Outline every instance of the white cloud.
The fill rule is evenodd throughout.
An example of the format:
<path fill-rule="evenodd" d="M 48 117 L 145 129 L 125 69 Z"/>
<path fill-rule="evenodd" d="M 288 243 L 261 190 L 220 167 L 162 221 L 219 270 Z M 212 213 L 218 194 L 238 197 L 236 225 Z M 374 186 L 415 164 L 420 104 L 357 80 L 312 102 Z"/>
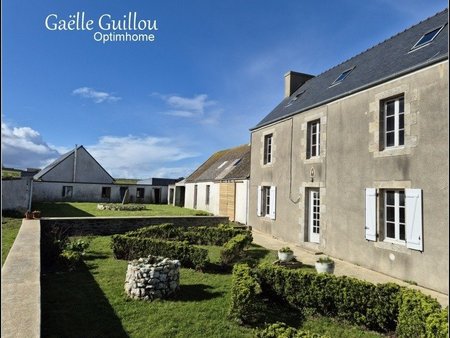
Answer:
<path fill-rule="evenodd" d="M 95 103 L 110 102 L 115 102 L 121 99 L 121 97 L 114 96 L 113 94 L 105 92 L 97 91 L 92 88 L 86 87 L 82 87 L 74 90 L 72 92 L 73 95 L 77 95 L 84 98 L 92 99 Z"/>
<path fill-rule="evenodd" d="M 99 139 L 99 142 L 93 145 L 87 145 L 86 148 L 97 160 L 113 177 L 142 178 L 161 176 L 174 175 L 177 177 L 188 175 L 190 168 L 179 169 L 181 167 L 170 168 L 166 165 L 198 156 L 199 154 L 188 149 L 188 146 L 183 143 L 170 138 L 149 136 L 139 137 L 131 135 L 125 137 L 113 136 L 104 136 Z"/>
<path fill-rule="evenodd" d="M 2 162 L 4 166 L 19 168 L 37 167 L 39 168 L 44 166 L 61 155 L 61 152 L 56 148 L 44 142 L 39 132 L 29 127 L 12 127 L 2 121 L 1 127 L 2 145 Z"/>
<path fill-rule="evenodd" d="M 217 106 L 217 102 L 208 99 L 208 95 L 204 94 L 197 95 L 191 98 L 177 95 L 164 95 L 157 93 L 151 94 L 158 97 L 164 101 L 168 107 L 168 110 L 164 111 L 163 114 L 178 117 L 191 118 L 203 124 L 213 124 L 217 123 L 222 113 L 222 109 L 212 109 L 211 107 Z"/>

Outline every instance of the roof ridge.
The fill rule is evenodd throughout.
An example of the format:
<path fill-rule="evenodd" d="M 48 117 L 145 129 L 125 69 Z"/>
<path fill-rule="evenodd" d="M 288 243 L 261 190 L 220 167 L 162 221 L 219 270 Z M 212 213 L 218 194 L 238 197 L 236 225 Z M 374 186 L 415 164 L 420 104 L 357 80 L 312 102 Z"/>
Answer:
<path fill-rule="evenodd" d="M 326 73 L 338 67 L 359 56 L 392 39 L 405 32 L 413 28 L 414 27 L 419 25 L 426 21 L 427 21 L 449 10 L 447 6 L 446 8 L 425 19 L 424 19 L 417 23 L 410 26 L 402 31 L 395 34 L 374 45 L 355 55 L 326 70 L 320 73 L 311 79 L 321 76 Z M 303 86 L 300 86 L 291 96 L 297 93 Z M 305 82 L 306 84 L 309 80 Z"/>

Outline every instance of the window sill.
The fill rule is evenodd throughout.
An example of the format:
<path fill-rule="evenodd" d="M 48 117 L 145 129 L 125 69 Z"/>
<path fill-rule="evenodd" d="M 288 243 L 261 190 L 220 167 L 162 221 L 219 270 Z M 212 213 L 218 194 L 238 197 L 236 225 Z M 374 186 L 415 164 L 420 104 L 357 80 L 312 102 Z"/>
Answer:
<path fill-rule="evenodd" d="M 380 249 L 392 251 L 405 254 L 411 254 L 411 250 L 406 247 L 406 243 L 404 242 L 392 242 L 388 241 L 384 240 L 386 241 L 375 242 L 374 245 L 375 247 Z"/>
<path fill-rule="evenodd" d="M 319 156 L 315 156 L 315 157 L 308 158 L 303 162 L 308 163 L 322 163 L 323 161 L 323 157 Z"/>

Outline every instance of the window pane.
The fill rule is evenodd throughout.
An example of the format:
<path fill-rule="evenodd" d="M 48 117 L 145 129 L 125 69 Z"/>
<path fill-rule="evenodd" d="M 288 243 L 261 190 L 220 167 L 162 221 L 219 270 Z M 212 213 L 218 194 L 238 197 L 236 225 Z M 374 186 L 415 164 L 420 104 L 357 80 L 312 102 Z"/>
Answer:
<path fill-rule="evenodd" d="M 394 146 L 395 144 L 395 140 L 394 133 L 392 132 L 388 133 L 386 133 L 386 145 L 387 147 Z"/>
<path fill-rule="evenodd" d="M 405 208 L 400 208 L 399 211 L 400 221 L 399 219 L 400 223 L 405 223 Z"/>
<path fill-rule="evenodd" d="M 386 131 L 394 131 L 395 127 L 395 117 L 393 116 L 386 118 Z"/>
<path fill-rule="evenodd" d="M 399 205 L 404 207 L 405 205 L 405 194 L 402 190 L 400 193 L 399 191 Z"/>
<path fill-rule="evenodd" d="M 405 226 L 404 224 L 400 224 L 400 240 L 405 240 Z"/>
<path fill-rule="evenodd" d="M 392 205 L 393 207 L 395 199 L 394 198 L 394 192 L 392 191 L 387 191 L 386 194 L 386 204 L 388 205 Z"/>
<path fill-rule="evenodd" d="M 400 114 L 399 117 L 399 129 L 404 129 L 404 114 Z"/>
<path fill-rule="evenodd" d="M 316 145 L 312 145 L 311 150 L 311 155 L 314 156 L 316 155 Z"/>
<path fill-rule="evenodd" d="M 404 130 L 400 130 L 399 133 L 399 145 L 404 145 Z"/>
<path fill-rule="evenodd" d="M 395 208 L 393 207 L 387 207 L 386 210 L 386 221 L 394 222 L 395 220 Z"/>
<path fill-rule="evenodd" d="M 386 103 L 386 116 L 389 116 L 394 115 L 395 111 L 395 101 L 391 101 Z"/>
<path fill-rule="evenodd" d="M 400 98 L 399 101 L 399 111 L 400 113 L 404 112 L 404 98 Z"/>
<path fill-rule="evenodd" d="M 391 238 L 395 238 L 395 225 L 392 223 L 386 223 L 386 237 Z"/>

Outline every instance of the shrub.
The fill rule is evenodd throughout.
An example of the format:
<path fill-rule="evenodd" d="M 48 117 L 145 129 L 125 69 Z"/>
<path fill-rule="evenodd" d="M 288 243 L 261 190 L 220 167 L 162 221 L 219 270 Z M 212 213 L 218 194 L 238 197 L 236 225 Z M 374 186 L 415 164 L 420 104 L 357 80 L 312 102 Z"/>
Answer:
<path fill-rule="evenodd" d="M 296 308 L 302 310 L 307 309 L 311 312 L 316 312 L 323 315 L 337 317 L 355 324 L 386 332 L 394 330 L 398 311 L 398 295 L 400 291 L 400 287 L 390 284 L 381 284 L 377 285 L 345 276 L 339 277 L 307 271 L 286 269 L 266 263 L 258 266 L 257 272 L 261 282 L 262 290 L 270 294 L 283 299 Z"/>
<path fill-rule="evenodd" d="M 146 238 L 133 237 L 126 234 L 124 235 L 112 235 L 112 247 L 115 258 L 124 259 L 131 260 L 150 255 L 163 256 L 168 258 L 180 260 L 181 264 L 188 267 L 193 267 L 197 269 L 201 269 L 205 267 L 208 262 L 208 254 L 207 250 L 190 245 L 186 242 L 168 241 Z"/>
<path fill-rule="evenodd" d="M 229 264 L 233 262 L 240 257 L 244 249 L 251 243 L 253 239 L 251 233 L 249 232 L 245 234 L 239 234 L 232 238 L 226 243 L 224 244 L 223 248 L 220 253 L 221 260 L 223 264 Z"/>
<path fill-rule="evenodd" d="M 221 246 L 227 242 L 232 238 L 239 234 L 249 234 L 250 230 L 234 228 L 228 225 L 220 225 L 216 227 L 201 226 L 199 227 L 191 227 L 187 228 L 182 226 L 176 226 L 169 223 L 160 225 L 146 227 L 127 233 L 131 236 L 142 237 L 146 237 L 182 241 L 187 241 L 192 244 L 205 245 L 217 245 Z"/>
<path fill-rule="evenodd" d="M 229 310 L 229 317 L 241 323 L 253 323 L 261 319 L 263 306 L 262 302 L 258 296 L 261 292 L 260 286 L 248 265 L 244 264 L 236 264 L 233 268 L 232 276 L 231 295 L 231 302 Z"/>
<path fill-rule="evenodd" d="M 89 242 L 87 242 L 81 239 L 75 239 L 77 240 L 72 240 L 67 242 L 65 246 L 64 250 L 81 253 L 80 254 L 80 255 L 84 255 L 85 254 L 85 250 L 89 247 Z"/>
<path fill-rule="evenodd" d="M 434 299 L 416 290 L 408 289 L 403 289 L 401 293 L 401 301 L 400 305 L 397 330 L 396 331 L 399 338 L 420 337 L 447 337 L 448 333 L 448 326 L 447 319 L 448 309 L 442 310 L 440 304 Z"/>
<path fill-rule="evenodd" d="M 256 335 L 257 338 L 329 338 L 329 336 L 312 333 L 308 331 L 300 330 L 290 327 L 284 323 L 280 322 L 276 322 L 276 323 L 269 325 L 264 329 L 257 332 Z"/>
<path fill-rule="evenodd" d="M 67 250 L 63 250 L 59 257 L 61 263 L 70 271 L 75 270 L 80 263 L 81 263 L 82 259 L 81 257 L 82 255 L 80 252 L 76 251 Z"/>
<path fill-rule="evenodd" d="M 60 256 L 68 242 L 67 229 L 62 227 L 56 226 L 41 226 L 41 243 L 40 247 L 41 251 L 41 258 L 43 267 L 48 267 L 54 265 L 58 260 Z"/>

